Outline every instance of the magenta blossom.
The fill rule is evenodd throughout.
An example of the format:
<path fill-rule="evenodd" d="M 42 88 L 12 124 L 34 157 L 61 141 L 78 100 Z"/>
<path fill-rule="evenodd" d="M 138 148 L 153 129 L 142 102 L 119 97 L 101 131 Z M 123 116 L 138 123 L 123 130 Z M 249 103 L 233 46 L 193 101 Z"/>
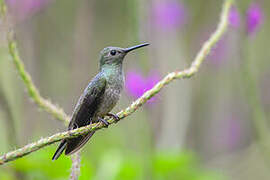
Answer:
<path fill-rule="evenodd" d="M 135 98 L 139 98 L 145 92 L 153 87 L 160 79 L 159 75 L 155 72 L 149 73 L 148 77 L 143 76 L 142 74 L 134 70 L 127 72 L 126 79 L 126 87 L 128 94 L 134 97 Z M 152 102 L 153 102 L 154 97 L 149 101 Z"/>
<path fill-rule="evenodd" d="M 247 11 L 246 22 L 246 26 L 248 34 L 254 34 L 258 29 L 263 22 L 263 11 L 259 4 L 252 3 L 249 7 Z"/>
<path fill-rule="evenodd" d="M 6 0 L 6 2 L 8 6 L 11 10 L 11 12 L 15 15 L 18 20 L 22 20 L 32 15 L 40 10 L 46 5 L 48 4 L 50 0 Z"/>
<path fill-rule="evenodd" d="M 153 20 L 154 24 L 160 28 L 167 30 L 174 29 L 179 27 L 185 23 L 187 18 L 187 12 L 183 4 L 178 1 L 174 0 L 162 0 L 164 1 L 159 1 L 154 4 L 153 7 Z"/>
<path fill-rule="evenodd" d="M 232 27 L 237 28 L 240 26 L 240 21 L 241 21 L 239 12 L 238 11 L 236 7 L 232 7 L 229 14 L 229 23 Z"/>

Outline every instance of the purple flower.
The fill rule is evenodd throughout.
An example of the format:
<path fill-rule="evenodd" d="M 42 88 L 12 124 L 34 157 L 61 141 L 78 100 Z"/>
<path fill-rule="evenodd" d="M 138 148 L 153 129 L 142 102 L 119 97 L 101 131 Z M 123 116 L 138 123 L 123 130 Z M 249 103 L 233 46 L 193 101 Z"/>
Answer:
<path fill-rule="evenodd" d="M 259 4 L 252 3 L 249 7 L 247 11 L 246 22 L 247 30 L 248 34 L 254 34 L 258 29 L 261 24 L 262 24 L 263 20 L 263 11 L 259 5 Z"/>
<path fill-rule="evenodd" d="M 126 87 L 128 94 L 134 97 L 135 98 L 139 98 L 145 92 L 150 89 L 158 82 L 160 78 L 158 74 L 159 73 L 153 72 L 149 73 L 148 77 L 145 77 L 140 73 L 134 70 L 127 72 L 126 79 Z M 152 102 L 153 102 L 153 98 L 149 101 Z"/>
<path fill-rule="evenodd" d="M 182 5 L 179 1 L 173 0 L 165 0 L 163 1 L 159 1 L 153 5 L 153 18 L 154 24 L 160 28 L 167 30 L 168 30 L 180 27 L 182 25 L 186 22 L 187 14 L 186 10 L 183 4 Z"/>
<path fill-rule="evenodd" d="M 240 26 L 240 16 L 238 11 L 236 7 L 232 7 L 229 14 L 229 23 L 232 27 L 236 28 Z"/>
<path fill-rule="evenodd" d="M 42 9 L 50 0 L 6 0 L 6 2 L 9 7 L 16 17 L 17 18 L 20 20 L 24 20 L 23 19 L 28 17 L 32 15 Z"/>

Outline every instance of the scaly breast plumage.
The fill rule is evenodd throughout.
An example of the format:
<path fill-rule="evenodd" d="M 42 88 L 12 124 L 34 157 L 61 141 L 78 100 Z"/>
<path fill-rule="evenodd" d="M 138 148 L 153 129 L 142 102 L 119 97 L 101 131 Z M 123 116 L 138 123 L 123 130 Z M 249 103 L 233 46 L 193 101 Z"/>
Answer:
<path fill-rule="evenodd" d="M 118 101 L 120 97 L 120 93 L 121 89 L 117 88 L 112 88 L 110 87 L 106 89 L 104 93 L 103 100 L 102 98 L 102 103 L 100 105 L 97 115 L 99 116 L 103 116 L 109 112 L 111 111 Z"/>

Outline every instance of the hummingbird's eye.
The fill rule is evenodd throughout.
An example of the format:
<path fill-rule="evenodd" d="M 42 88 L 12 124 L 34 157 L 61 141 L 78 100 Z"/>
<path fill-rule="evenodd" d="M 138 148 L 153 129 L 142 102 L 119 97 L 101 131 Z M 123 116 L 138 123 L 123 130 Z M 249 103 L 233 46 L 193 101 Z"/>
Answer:
<path fill-rule="evenodd" d="M 116 50 L 111 50 L 110 53 L 112 56 L 116 55 Z"/>

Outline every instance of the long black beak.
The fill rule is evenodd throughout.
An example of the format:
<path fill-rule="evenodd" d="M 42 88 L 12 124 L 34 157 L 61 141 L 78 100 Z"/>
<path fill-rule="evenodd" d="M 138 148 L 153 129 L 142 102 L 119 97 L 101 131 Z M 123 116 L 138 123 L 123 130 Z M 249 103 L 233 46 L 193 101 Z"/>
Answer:
<path fill-rule="evenodd" d="M 146 46 L 151 45 L 149 43 L 146 43 L 142 44 L 134 46 L 124 49 L 124 52 L 127 53 L 133 50 Z"/>

